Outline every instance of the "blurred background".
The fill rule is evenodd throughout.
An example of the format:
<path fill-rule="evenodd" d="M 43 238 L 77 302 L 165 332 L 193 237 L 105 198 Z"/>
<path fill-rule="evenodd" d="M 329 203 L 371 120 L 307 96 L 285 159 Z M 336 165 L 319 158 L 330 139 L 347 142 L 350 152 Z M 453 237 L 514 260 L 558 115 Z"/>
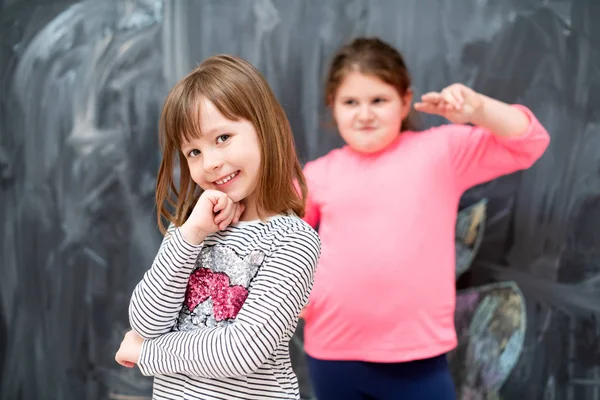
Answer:
<path fill-rule="evenodd" d="M 310 161 L 343 143 L 329 126 L 323 99 L 324 70 L 336 49 L 358 35 L 379 36 L 402 50 L 412 74 L 416 96 L 458 81 L 503 101 L 524 104 L 531 108 L 553 136 L 549 150 L 530 170 L 501 178 L 470 190 L 462 198 L 458 225 L 457 322 L 460 344 L 450 357 L 460 399 L 600 400 L 600 28 L 599 0 L 167 0 L 94 0 L 78 2 L 57 0 L 0 0 L 0 400 L 67 399 L 150 399 L 152 380 L 114 363 L 114 354 L 128 326 L 127 305 L 134 286 L 151 263 L 160 243 L 153 205 L 155 179 L 160 157 L 157 140 L 157 123 L 164 96 L 174 83 L 206 57 L 222 52 L 245 57 L 262 71 L 289 115 L 302 162 Z M 313 398 L 303 359 L 301 325 L 290 346 L 304 399 Z M 436 117 L 421 116 L 423 128 L 445 122 Z"/>

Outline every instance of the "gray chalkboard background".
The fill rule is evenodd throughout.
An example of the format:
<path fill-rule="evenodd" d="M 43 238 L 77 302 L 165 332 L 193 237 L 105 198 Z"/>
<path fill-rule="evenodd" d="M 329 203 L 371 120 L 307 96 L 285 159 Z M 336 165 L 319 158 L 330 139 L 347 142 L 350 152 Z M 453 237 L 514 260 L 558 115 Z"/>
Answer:
<path fill-rule="evenodd" d="M 264 73 L 289 115 L 303 162 L 313 159 L 342 144 L 338 135 L 324 125 L 328 117 L 322 101 L 322 81 L 327 62 L 339 46 L 357 35 L 379 35 L 402 50 L 412 72 L 417 95 L 458 81 L 504 101 L 527 104 L 551 132 L 552 145 L 533 169 L 499 179 L 466 192 L 460 206 L 466 210 L 485 198 L 485 220 L 481 224 L 475 260 L 458 279 L 457 329 L 462 343 L 450 357 L 461 399 L 600 399 L 600 24 L 599 0 L 256 0 L 204 1 L 114 0 L 77 2 L 53 0 L 0 0 L 0 399 L 149 399 L 152 381 L 114 363 L 114 353 L 127 327 L 127 304 L 134 285 L 150 265 L 160 242 L 153 211 L 153 188 L 159 160 L 156 129 L 160 108 L 169 86 L 205 58 L 218 52 L 245 56 Z M 301 328 L 290 346 L 305 398 L 312 396 L 302 357 Z M 444 122 L 437 118 L 422 117 L 424 127 Z"/>

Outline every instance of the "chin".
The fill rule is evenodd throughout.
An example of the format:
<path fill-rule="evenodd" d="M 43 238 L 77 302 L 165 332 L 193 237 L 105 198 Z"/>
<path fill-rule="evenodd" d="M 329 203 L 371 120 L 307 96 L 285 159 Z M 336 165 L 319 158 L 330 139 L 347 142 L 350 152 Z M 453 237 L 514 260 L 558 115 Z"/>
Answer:
<path fill-rule="evenodd" d="M 379 144 L 375 145 L 351 145 L 350 147 L 354 150 L 361 153 L 365 154 L 369 154 L 378 152 L 384 149 L 388 146 L 386 145 L 382 145 Z"/>
<path fill-rule="evenodd" d="M 231 188 L 235 190 L 227 191 L 225 191 L 225 192 L 233 202 L 239 202 L 243 200 L 248 197 L 248 190 L 245 189 L 247 188 Z"/>
<path fill-rule="evenodd" d="M 375 140 L 371 142 L 361 143 L 357 143 L 356 146 L 352 146 L 355 150 L 364 153 L 368 154 L 372 153 L 376 153 L 384 150 L 392 144 L 399 135 L 394 135 L 396 136 L 390 137 L 382 138 L 378 140 Z"/>
<path fill-rule="evenodd" d="M 238 193 L 233 193 L 231 194 L 227 193 L 229 198 L 234 202 L 239 202 L 243 200 L 246 196 L 237 194 Z"/>

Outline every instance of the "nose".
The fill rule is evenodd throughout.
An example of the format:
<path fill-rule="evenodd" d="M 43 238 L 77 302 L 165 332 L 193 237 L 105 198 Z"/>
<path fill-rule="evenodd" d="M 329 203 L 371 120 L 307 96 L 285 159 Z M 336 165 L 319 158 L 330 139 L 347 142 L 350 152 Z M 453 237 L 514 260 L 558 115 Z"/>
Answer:
<path fill-rule="evenodd" d="M 374 115 L 371 108 L 369 104 L 365 104 L 361 105 L 358 111 L 358 119 L 361 121 L 369 121 L 373 119 Z"/>
<path fill-rule="evenodd" d="M 203 154 L 203 167 L 206 173 L 210 173 L 215 171 L 219 169 L 223 164 L 222 159 L 218 151 L 205 151 Z"/>

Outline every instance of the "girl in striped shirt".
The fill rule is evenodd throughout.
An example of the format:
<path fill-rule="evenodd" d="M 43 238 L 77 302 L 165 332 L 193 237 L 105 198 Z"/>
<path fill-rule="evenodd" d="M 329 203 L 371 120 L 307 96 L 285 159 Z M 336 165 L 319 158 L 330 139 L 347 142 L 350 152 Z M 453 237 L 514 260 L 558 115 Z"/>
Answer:
<path fill-rule="evenodd" d="M 153 399 L 299 399 L 298 383 L 290 362 L 288 344 L 296 328 L 299 313 L 307 301 L 320 252 L 320 241 L 316 232 L 303 221 L 306 187 L 288 120 L 266 81 L 253 66 L 241 59 L 229 56 L 216 56 L 208 59 L 175 85 L 167 97 L 161 116 L 160 136 L 163 155 L 156 186 L 159 227 L 165 236 L 153 264 L 133 291 L 129 312 L 132 330 L 127 333 L 116 355 L 117 362 L 128 367 L 138 366 L 144 375 L 154 376 Z M 174 178 L 173 164 L 178 157 L 179 179 Z M 163 224 L 163 219 L 170 222 L 167 230 Z"/>

